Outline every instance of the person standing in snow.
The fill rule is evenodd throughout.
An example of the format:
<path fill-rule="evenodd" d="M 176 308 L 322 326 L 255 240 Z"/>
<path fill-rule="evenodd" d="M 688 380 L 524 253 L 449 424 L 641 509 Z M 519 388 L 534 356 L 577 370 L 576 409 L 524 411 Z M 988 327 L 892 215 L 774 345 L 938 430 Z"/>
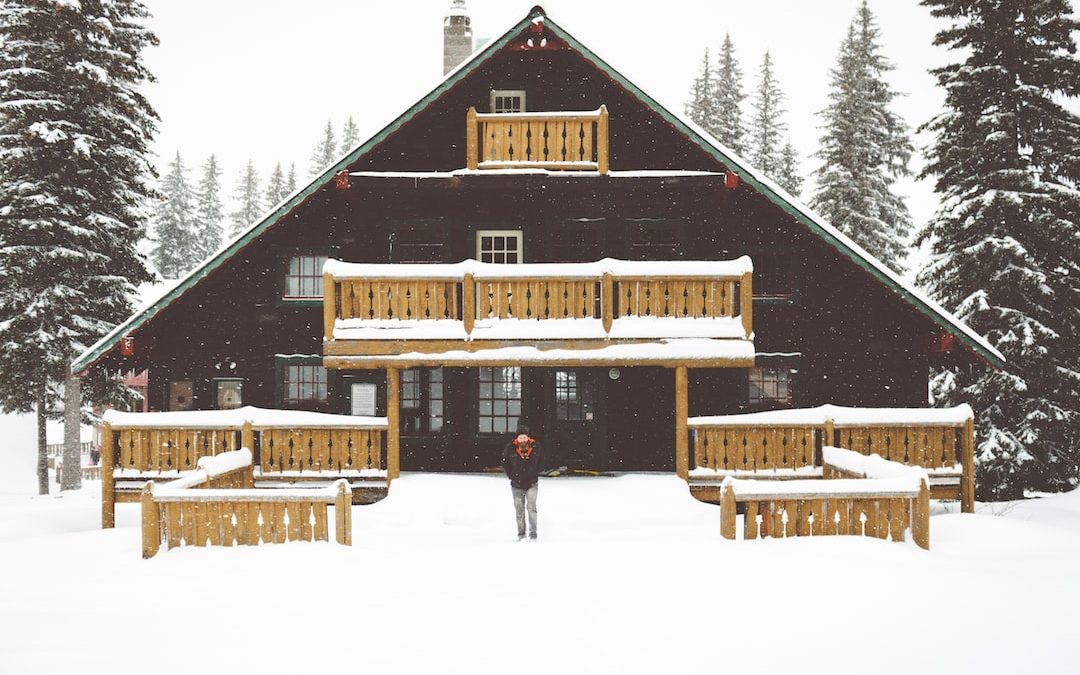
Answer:
<path fill-rule="evenodd" d="M 537 539 L 537 516 L 536 501 L 539 475 L 541 468 L 541 448 L 539 442 L 529 435 L 529 429 L 524 425 L 519 425 L 515 436 L 504 449 L 502 464 L 505 472 L 510 480 L 516 515 L 518 541 L 522 541 L 526 535 L 526 510 L 527 508 L 529 528 L 528 535 L 533 542 Z"/>

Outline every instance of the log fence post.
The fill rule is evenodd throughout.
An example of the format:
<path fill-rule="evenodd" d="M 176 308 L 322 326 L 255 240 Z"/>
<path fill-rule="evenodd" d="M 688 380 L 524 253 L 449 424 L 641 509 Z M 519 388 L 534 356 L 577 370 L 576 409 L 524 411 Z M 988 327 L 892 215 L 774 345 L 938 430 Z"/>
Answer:
<path fill-rule="evenodd" d="M 736 539 L 736 500 L 735 491 L 732 485 L 727 484 L 722 486 L 721 491 L 721 533 L 724 538 L 732 540 Z"/>
<path fill-rule="evenodd" d="M 929 498 L 929 488 L 926 480 L 920 480 L 920 488 L 918 497 L 914 501 L 912 512 L 912 536 L 915 543 L 923 549 L 929 550 L 929 515 L 930 511 Z"/>
<path fill-rule="evenodd" d="M 342 545 L 351 546 L 351 513 L 352 503 L 351 488 L 346 480 L 340 480 L 336 482 L 337 494 L 335 498 L 335 534 L 337 543 Z"/>
<path fill-rule="evenodd" d="M 161 540 L 160 525 L 160 516 L 158 507 L 153 497 L 153 482 L 148 480 L 141 491 L 142 538 L 143 558 L 147 559 L 152 557 L 158 552 Z"/>
<path fill-rule="evenodd" d="M 115 443 L 111 426 L 108 422 L 101 425 L 101 446 L 100 450 L 102 505 L 101 517 L 102 529 L 109 529 L 115 527 L 115 481 L 114 477 L 115 449 Z"/>
<path fill-rule="evenodd" d="M 400 371 L 395 368 L 387 368 L 387 375 L 387 475 L 388 483 L 399 476 L 400 472 Z"/>
<path fill-rule="evenodd" d="M 689 480 L 689 447 L 687 418 L 688 420 L 688 370 L 686 366 L 675 366 L 675 423 L 676 445 L 676 474 L 685 480 Z"/>
<path fill-rule="evenodd" d="M 974 473 L 974 419 L 967 419 L 963 428 L 961 465 L 962 463 L 961 488 L 961 510 L 965 513 L 974 513 L 975 494 Z"/>

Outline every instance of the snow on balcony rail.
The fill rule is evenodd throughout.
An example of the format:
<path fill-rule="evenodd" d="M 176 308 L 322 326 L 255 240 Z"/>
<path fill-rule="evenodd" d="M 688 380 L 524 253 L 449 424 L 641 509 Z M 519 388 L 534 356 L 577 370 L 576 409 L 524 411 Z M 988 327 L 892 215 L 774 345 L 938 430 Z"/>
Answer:
<path fill-rule="evenodd" d="M 930 484 L 927 470 L 923 467 L 907 465 L 886 459 L 877 454 L 866 455 L 847 449 L 827 445 L 822 448 L 822 461 L 825 466 L 825 477 L 830 479 L 830 473 L 858 478 L 877 479 L 899 479 L 920 481 Z"/>
<path fill-rule="evenodd" d="M 229 410 L 182 411 L 133 413 L 111 410 L 104 413 L 103 420 L 115 430 L 129 428 L 220 429 L 241 429 L 246 422 L 257 428 L 360 428 L 387 429 L 387 417 L 354 416 L 291 410 L 268 409 L 247 406 Z"/>
<path fill-rule="evenodd" d="M 733 260 L 721 261 L 631 261 L 608 258 L 589 263 L 529 263 L 513 265 L 485 263 L 470 259 L 458 263 L 428 264 L 397 264 L 351 263 L 329 258 L 324 264 L 323 273 L 331 275 L 335 280 L 354 279 L 407 279 L 460 281 L 469 273 L 477 280 L 516 279 L 601 279 L 606 272 L 616 278 L 653 278 L 740 279 L 743 275 L 754 272 L 751 257 L 743 256 Z"/>
<path fill-rule="evenodd" d="M 828 404 L 817 407 L 778 410 L 755 413 L 688 417 L 688 427 L 728 426 L 798 426 L 811 425 L 822 426 L 830 420 L 836 428 L 851 426 L 959 426 L 974 418 L 970 405 L 964 404 L 949 408 L 881 408 L 847 407 Z"/>

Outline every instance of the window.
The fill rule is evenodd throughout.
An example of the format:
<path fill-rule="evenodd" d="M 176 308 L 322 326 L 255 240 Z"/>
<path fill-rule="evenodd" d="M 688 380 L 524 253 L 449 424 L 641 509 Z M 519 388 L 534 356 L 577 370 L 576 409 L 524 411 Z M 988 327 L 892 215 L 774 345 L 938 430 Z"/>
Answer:
<path fill-rule="evenodd" d="M 479 371 L 479 433 L 508 433 L 516 430 L 520 418 L 522 404 L 521 367 L 481 367 Z"/>
<path fill-rule="evenodd" d="M 753 280 L 753 297 L 758 298 L 788 298 L 792 296 L 794 289 L 793 261 L 790 255 L 784 254 L 759 254 L 753 256 L 754 269 Z"/>
<path fill-rule="evenodd" d="M 749 375 L 749 404 L 751 408 L 780 408 L 791 407 L 793 403 L 792 392 L 792 376 L 795 371 L 788 368 L 767 368 L 751 368 Z"/>
<path fill-rule="evenodd" d="M 482 262 L 502 264 L 519 264 L 523 262 L 522 231 L 508 231 L 482 230 L 477 232 L 477 259 Z"/>
<path fill-rule="evenodd" d="M 238 408 L 242 406 L 242 390 L 243 380 L 239 379 L 222 379 L 214 379 L 216 391 L 216 403 L 217 409 L 224 410 Z"/>
<path fill-rule="evenodd" d="M 283 382 L 283 400 L 288 403 L 323 402 L 328 401 L 327 384 L 327 370 L 321 365 L 290 364 L 285 366 Z"/>
<path fill-rule="evenodd" d="M 443 427 L 444 384 L 442 367 L 436 368 L 413 368 L 403 370 L 401 374 L 401 433 L 406 434 L 439 433 Z"/>
<path fill-rule="evenodd" d="M 525 101 L 525 96 L 526 92 L 523 90 L 492 90 L 490 97 L 490 111 L 494 113 L 526 112 Z"/>
<path fill-rule="evenodd" d="M 593 420 L 592 406 L 593 396 L 591 381 L 584 379 L 579 379 L 577 371 L 570 371 L 556 370 L 555 378 L 556 418 L 561 421 L 572 421 Z"/>
<path fill-rule="evenodd" d="M 324 255 L 301 254 L 291 256 L 288 261 L 283 292 L 283 299 L 321 299 L 323 295 L 322 267 L 328 257 Z"/>

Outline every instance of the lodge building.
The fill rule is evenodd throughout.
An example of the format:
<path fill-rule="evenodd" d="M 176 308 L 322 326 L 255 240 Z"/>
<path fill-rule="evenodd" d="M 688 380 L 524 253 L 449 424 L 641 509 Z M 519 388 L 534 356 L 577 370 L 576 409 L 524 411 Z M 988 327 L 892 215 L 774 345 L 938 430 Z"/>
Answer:
<path fill-rule="evenodd" d="M 434 90 L 199 266 L 155 303 L 132 317 L 78 359 L 73 369 L 84 374 L 148 369 L 149 410 L 211 409 L 241 405 L 387 416 L 399 432 L 401 470 L 458 471 L 492 469 L 509 434 L 522 421 L 549 447 L 549 465 L 611 471 L 674 470 L 687 416 L 819 405 L 924 406 L 929 371 L 933 366 L 1001 367 L 1001 356 L 984 340 L 691 123 L 657 103 L 538 8 L 454 69 Z"/>

